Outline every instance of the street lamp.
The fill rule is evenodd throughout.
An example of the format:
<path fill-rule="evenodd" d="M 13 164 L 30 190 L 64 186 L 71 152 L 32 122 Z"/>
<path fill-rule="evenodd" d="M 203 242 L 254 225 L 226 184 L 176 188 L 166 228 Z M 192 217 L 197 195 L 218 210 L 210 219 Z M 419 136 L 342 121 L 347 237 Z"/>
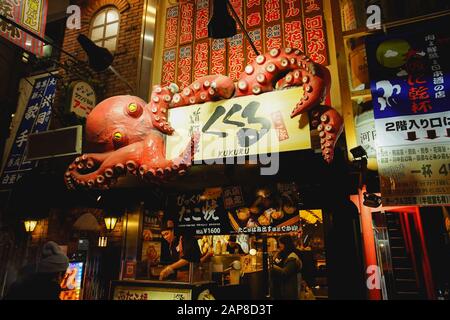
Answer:
<path fill-rule="evenodd" d="M 107 231 L 111 231 L 114 230 L 115 227 L 118 220 L 118 218 L 116 217 L 111 216 L 107 217 L 104 217 L 104 220 Z"/>
<path fill-rule="evenodd" d="M 107 237 L 105 236 L 99 236 L 98 241 L 98 247 L 103 247 L 101 248 L 107 247 Z"/>
<path fill-rule="evenodd" d="M 30 219 L 28 220 L 24 220 L 24 226 L 27 233 L 32 233 L 35 229 L 38 222 L 39 221 Z"/>

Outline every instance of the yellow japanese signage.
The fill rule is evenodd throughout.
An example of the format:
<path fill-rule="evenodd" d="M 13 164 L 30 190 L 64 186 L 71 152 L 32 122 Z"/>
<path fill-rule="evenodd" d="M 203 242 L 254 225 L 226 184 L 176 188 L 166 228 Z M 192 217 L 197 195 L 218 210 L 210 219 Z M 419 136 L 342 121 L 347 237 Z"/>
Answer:
<path fill-rule="evenodd" d="M 302 88 L 295 88 L 287 90 L 278 91 L 257 95 L 246 96 L 232 99 L 172 109 L 169 112 L 169 121 L 176 131 L 172 136 L 167 136 L 167 158 L 175 158 L 182 152 L 188 143 L 193 132 L 200 133 L 199 149 L 194 157 L 196 161 L 265 154 L 269 153 L 291 151 L 311 148 L 309 121 L 306 114 L 291 120 L 290 114 L 303 94 Z"/>
<path fill-rule="evenodd" d="M 41 20 L 43 16 L 43 2 L 40 0 L 22 0 L 22 24 L 28 28 L 36 33 L 40 34 L 41 24 Z"/>

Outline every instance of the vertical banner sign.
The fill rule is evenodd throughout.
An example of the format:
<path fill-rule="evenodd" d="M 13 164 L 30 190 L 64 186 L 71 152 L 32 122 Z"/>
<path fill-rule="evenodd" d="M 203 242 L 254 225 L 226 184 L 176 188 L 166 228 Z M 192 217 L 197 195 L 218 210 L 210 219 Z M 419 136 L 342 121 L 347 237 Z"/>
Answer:
<path fill-rule="evenodd" d="M 188 2 L 181 3 L 180 7 L 181 15 L 180 33 L 179 44 L 181 45 L 185 44 L 190 43 L 193 41 L 193 33 L 194 11 L 194 6 L 193 2 L 190 1 Z"/>
<path fill-rule="evenodd" d="M 244 36 L 244 35 L 238 25 L 238 33 L 234 36 L 228 39 L 228 75 L 233 81 L 237 81 L 240 75 L 244 71 L 245 63 Z M 230 2 L 238 16 L 242 22 L 243 14 L 243 0 L 231 0 Z"/>
<path fill-rule="evenodd" d="M 197 0 L 196 7 L 195 33 L 195 40 L 199 40 L 203 39 L 208 38 L 208 33 L 209 11 L 209 5 L 208 0 Z"/>
<path fill-rule="evenodd" d="M 366 41 L 377 138 L 377 155 L 381 185 L 381 192 L 384 205 L 450 205 L 450 65 L 448 58 L 450 51 L 450 33 L 443 22 L 440 24 L 419 26 L 408 31 L 398 31 L 386 36 L 371 36 Z"/>
<path fill-rule="evenodd" d="M 211 60 L 210 73 L 213 74 L 219 74 L 226 75 L 227 73 L 227 61 L 226 56 L 227 58 L 226 49 L 226 43 L 225 39 L 212 39 L 211 54 Z"/>
<path fill-rule="evenodd" d="M 246 15 L 245 24 L 248 31 L 249 35 L 253 42 L 259 53 L 263 53 L 262 38 L 262 11 L 261 0 L 255 0 L 251 1 L 246 1 Z M 245 39 L 247 53 L 246 58 L 246 65 L 254 61 L 256 57 L 256 55 L 252 47 L 247 39 Z"/>
<path fill-rule="evenodd" d="M 228 74 L 230 78 L 234 81 L 238 80 L 240 75 L 243 71 L 245 66 L 244 63 L 245 59 L 244 48 L 244 37 L 243 33 L 239 33 L 234 36 L 228 39 L 229 43 L 229 50 L 228 55 L 229 67 Z"/>
<path fill-rule="evenodd" d="M 191 79 L 192 65 L 192 45 L 188 45 L 179 48 L 179 54 L 177 78 L 177 83 L 181 90 L 182 89 L 190 85 L 192 81 Z"/>
<path fill-rule="evenodd" d="M 323 0 L 303 0 L 304 23 L 306 38 L 306 54 L 315 62 L 324 65 L 328 65 L 329 63 L 327 47 L 325 23 L 323 11 Z"/>
<path fill-rule="evenodd" d="M 178 6 L 174 6 L 167 9 L 166 19 L 165 38 L 165 43 L 163 47 L 168 48 L 176 46 L 177 42 L 178 30 L 178 24 L 179 10 Z"/>
<path fill-rule="evenodd" d="M 284 29 L 284 47 L 295 48 L 304 51 L 304 44 L 303 27 L 301 11 L 301 2 L 294 0 L 283 0 L 283 7 Z"/>
<path fill-rule="evenodd" d="M 281 10 L 281 0 L 264 0 L 264 6 L 265 38 L 264 36 L 266 50 L 269 51 L 275 48 L 280 49 L 283 45 L 282 37 L 281 18 L 282 17 Z"/>
<path fill-rule="evenodd" d="M 209 60 L 209 53 L 210 43 L 208 39 L 205 40 L 200 42 L 195 43 L 194 61 L 193 76 L 193 80 L 196 80 L 200 78 L 209 74 L 208 62 Z"/>
<path fill-rule="evenodd" d="M 0 0 L 0 14 L 14 21 L 18 24 L 24 27 L 33 33 L 41 37 L 45 37 L 45 31 L 47 12 L 47 0 Z M 11 25 L 0 19 L 0 36 L 1 36 L 30 52 L 38 56 L 43 56 L 43 43 L 34 37 Z"/>
<path fill-rule="evenodd" d="M 163 55 L 162 76 L 161 83 L 163 86 L 167 86 L 171 83 L 175 83 L 176 81 L 176 49 L 171 49 L 163 51 Z"/>
<path fill-rule="evenodd" d="M 10 187 L 15 183 L 28 171 L 32 170 L 36 165 L 38 161 L 26 161 L 26 153 L 29 133 L 35 133 L 42 132 L 47 130 L 50 122 L 51 111 L 56 89 L 56 78 L 52 76 L 37 79 L 35 83 L 21 122 L 17 132 L 15 140 L 6 163 L 1 179 L 1 187 Z"/>

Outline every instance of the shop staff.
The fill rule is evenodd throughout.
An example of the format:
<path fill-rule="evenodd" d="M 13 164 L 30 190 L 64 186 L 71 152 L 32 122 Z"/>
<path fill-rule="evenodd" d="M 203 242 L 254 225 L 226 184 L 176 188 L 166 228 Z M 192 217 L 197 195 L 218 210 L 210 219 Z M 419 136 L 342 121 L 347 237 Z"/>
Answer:
<path fill-rule="evenodd" d="M 162 236 L 169 246 L 162 253 L 161 260 L 169 264 L 161 271 L 159 279 L 162 280 L 167 278 L 173 274 L 174 276 L 177 270 L 186 270 L 189 263 L 192 262 L 199 263 L 201 254 L 197 241 L 192 237 L 180 235 L 180 236 L 175 235 L 172 221 L 168 221 L 162 228 Z"/>

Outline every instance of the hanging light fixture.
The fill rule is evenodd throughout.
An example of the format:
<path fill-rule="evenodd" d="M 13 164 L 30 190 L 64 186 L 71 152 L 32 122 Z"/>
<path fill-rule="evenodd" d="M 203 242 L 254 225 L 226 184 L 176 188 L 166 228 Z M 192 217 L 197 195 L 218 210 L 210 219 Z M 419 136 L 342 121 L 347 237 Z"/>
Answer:
<path fill-rule="evenodd" d="M 32 233 L 35 229 L 37 225 L 38 221 L 36 220 L 28 219 L 30 220 L 24 220 L 24 226 L 27 233 Z"/>
<path fill-rule="evenodd" d="M 104 217 L 104 219 L 105 225 L 107 230 L 110 231 L 114 230 L 115 227 L 118 220 L 118 218 L 117 217 L 109 216 L 108 217 Z"/>
<path fill-rule="evenodd" d="M 208 37 L 215 39 L 220 39 L 234 37 L 237 33 L 237 28 L 236 23 L 238 23 L 240 27 L 250 44 L 253 50 L 257 56 L 260 54 L 255 45 L 248 32 L 239 17 L 235 10 L 228 0 L 213 0 L 213 11 L 212 16 L 208 24 Z M 230 11 L 233 16 L 230 15 Z"/>
<path fill-rule="evenodd" d="M 98 247 L 107 247 L 107 237 L 105 236 L 99 236 L 98 241 Z"/>

